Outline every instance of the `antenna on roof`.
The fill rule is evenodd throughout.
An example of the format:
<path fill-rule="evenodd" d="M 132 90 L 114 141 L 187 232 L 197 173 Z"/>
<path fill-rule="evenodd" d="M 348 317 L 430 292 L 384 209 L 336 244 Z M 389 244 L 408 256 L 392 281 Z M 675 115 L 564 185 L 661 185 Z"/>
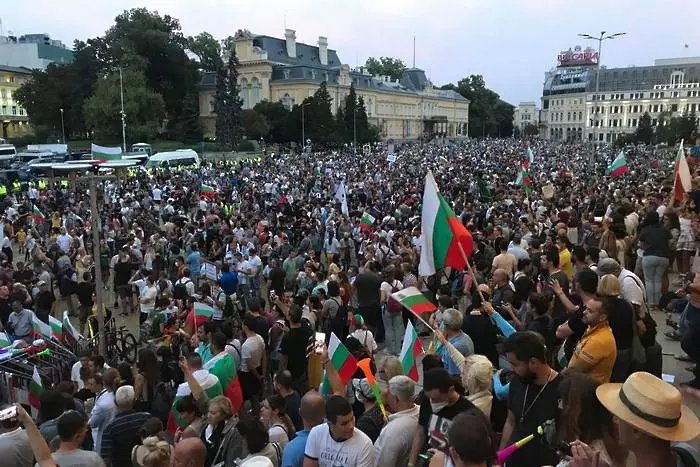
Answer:
<path fill-rule="evenodd" d="M 416 64 L 415 64 L 416 46 L 416 39 L 414 34 L 413 41 L 413 63 L 412 68 L 415 68 Z"/>

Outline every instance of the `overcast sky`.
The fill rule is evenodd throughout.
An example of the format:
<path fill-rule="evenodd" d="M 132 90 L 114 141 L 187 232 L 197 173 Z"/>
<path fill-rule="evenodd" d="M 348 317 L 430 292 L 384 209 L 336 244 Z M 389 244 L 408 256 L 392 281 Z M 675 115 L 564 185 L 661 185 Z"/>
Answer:
<path fill-rule="evenodd" d="M 283 37 L 285 27 L 296 30 L 298 42 L 316 44 L 319 35 L 328 36 L 329 48 L 336 50 L 342 62 L 354 67 L 370 56 L 389 56 L 401 58 L 409 67 L 412 63 L 413 37 L 416 36 L 416 66 L 425 70 L 435 85 L 455 82 L 470 74 L 483 74 L 488 86 L 514 105 L 521 101 L 533 100 L 539 102 L 544 73 L 555 64 L 558 53 L 578 44 L 596 46 L 577 37 L 577 33 L 626 32 L 626 37 L 603 42 L 602 61 L 604 66 L 651 65 L 654 59 L 687 56 L 700 56 L 700 30 L 697 26 L 697 9 L 690 6 L 697 0 L 591 0 L 583 2 L 544 0 L 352 0 L 260 0 L 256 1 L 216 0 L 60 0 L 24 0 L 0 11 L 4 34 L 46 33 L 68 44 L 103 34 L 121 11 L 136 7 L 146 7 L 179 19 L 184 33 L 192 36 L 204 30 L 219 38 L 234 34 L 237 29 L 249 29 L 252 33 Z"/>

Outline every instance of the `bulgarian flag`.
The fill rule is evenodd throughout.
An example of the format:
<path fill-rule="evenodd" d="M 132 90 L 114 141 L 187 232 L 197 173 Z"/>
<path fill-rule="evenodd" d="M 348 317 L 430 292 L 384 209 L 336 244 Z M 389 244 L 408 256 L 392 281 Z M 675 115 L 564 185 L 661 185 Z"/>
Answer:
<path fill-rule="evenodd" d="M 40 223 L 44 223 L 47 219 L 46 215 L 34 204 L 33 207 L 33 217 L 35 221 Z"/>
<path fill-rule="evenodd" d="M 200 196 L 202 196 L 210 198 L 215 198 L 216 194 L 216 191 L 214 187 L 204 184 L 200 184 L 199 190 L 200 192 Z"/>
<path fill-rule="evenodd" d="M 243 404 L 243 398 L 240 383 L 238 379 L 236 364 L 234 359 L 227 351 L 223 351 L 211 359 L 203 366 L 207 370 L 212 374 L 217 377 L 222 387 L 223 393 L 231 402 L 235 413 L 239 412 Z"/>
<path fill-rule="evenodd" d="M 334 333 L 332 333 L 329 340 L 328 353 L 330 363 L 337 372 L 339 376 L 340 380 L 343 385 L 347 384 L 354 374 L 357 368 L 357 361 L 346 347 Z M 320 392 L 325 395 L 330 394 L 330 384 L 326 373 L 324 376 Z"/>
<path fill-rule="evenodd" d="M 674 199 L 679 202 L 683 201 L 685 194 L 692 190 L 692 180 L 688 164 L 684 152 L 683 140 L 682 139 L 676 158 L 674 184 Z"/>
<path fill-rule="evenodd" d="M 534 161 L 534 155 L 532 150 L 529 146 L 527 149 L 528 164 L 529 163 L 533 163 Z"/>
<path fill-rule="evenodd" d="M 414 286 L 412 286 L 396 292 L 391 295 L 391 298 L 399 302 L 403 306 L 416 315 L 419 316 L 423 313 L 437 311 L 437 307 L 429 300 L 425 296 L 419 289 Z"/>
<path fill-rule="evenodd" d="M 29 404 L 32 408 L 32 412 L 39 410 L 40 406 L 40 398 L 44 390 L 39 373 L 36 366 L 34 366 L 33 371 L 32 377 L 29 383 L 29 391 L 28 400 Z"/>
<path fill-rule="evenodd" d="M 212 319 L 214 314 L 214 310 L 212 306 L 201 302 L 195 302 L 194 307 L 195 319 L 198 317 L 202 317 L 208 319 Z"/>
<path fill-rule="evenodd" d="M 74 339 L 78 342 L 84 339 L 84 338 L 75 328 L 70 320 L 69 316 L 67 311 L 64 311 L 63 316 L 62 325 L 63 329 L 69 333 L 72 337 Z"/>
<path fill-rule="evenodd" d="M 223 394 L 223 390 L 218 378 L 205 369 L 201 369 L 193 372 L 193 376 L 201 386 L 209 400 Z M 180 414 L 176 409 L 178 401 L 191 394 L 190 387 L 186 381 L 178 386 L 175 398 L 168 419 L 167 429 L 170 433 L 174 433 L 178 427 L 184 428 L 189 425 L 182 419 Z"/>
<path fill-rule="evenodd" d="M 399 356 L 404 374 L 417 382 L 419 381 L 419 376 L 417 366 L 417 359 L 420 354 L 423 353 L 423 347 L 413 326 L 410 320 L 409 320 L 406 328 L 401 350 Z"/>
<path fill-rule="evenodd" d="M 118 160 L 122 159 L 122 147 L 106 147 L 98 145 L 92 143 L 91 148 L 92 158 L 96 160 L 106 161 L 107 160 Z"/>
<path fill-rule="evenodd" d="M 419 267 L 419 274 L 423 276 L 430 276 L 436 274 L 437 270 L 442 269 L 448 266 L 463 272 L 466 265 L 465 259 L 471 254 L 473 247 L 473 240 L 471 235 L 439 192 L 433 174 L 429 171 L 426 176 L 424 193 L 423 198 L 421 226 L 422 230 L 422 243 Z"/>
<path fill-rule="evenodd" d="M 53 337 L 62 342 L 64 336 L 63 333 L 63 323 L 57 319 L 50 315 L 49 316 L 49 324 L 51 328 L 51 333 Z"/>
<path fill-rule="evenodd" d="M 360 226 L 363 231 L 369 229 L 374 223 L 376 219 L 376 218 L 370 214 L 366 212 L 364 212 L 362 217 L 360 220 Z"/>
<path fill-rule="evenodd" d="M 625 174 L 629 169 L 623 151 L 621 151 L 608 168 L 607 173 L 612 177 L 616 177 Z"/>
<path fill-rule="evenodd" d="M 53 338 L 52 327 L 51 325 L 47 324 L 42 321 L 34 314 L 32 317 L 32 324 L 34 332 L 37 336 L 41 336 L 50 340 Z"/>
<path fill-rule="evenodd" d="M 529 161 L 525 160 L 522 165 L 519 173 L 515 183 L 516 186 L 522 186 L 526 192 L 531 190 L 530 184 L 531 186 L 531 180 L 529 176 L 529 172 L 528 169 L 529 165 Z"/>
<path fill-rule="evenodd" d="M 9 338 L 5 332 L 0 332 L 0 348 L 6 348 L 11 346 L 11 342 Z"/>

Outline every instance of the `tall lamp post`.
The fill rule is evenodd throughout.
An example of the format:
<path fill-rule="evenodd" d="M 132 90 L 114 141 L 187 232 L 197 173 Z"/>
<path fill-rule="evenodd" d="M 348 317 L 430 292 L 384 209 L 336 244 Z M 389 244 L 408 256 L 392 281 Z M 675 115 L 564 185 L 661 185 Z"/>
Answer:
<path fill-rule="evenodd" d="M 62 143 L 65 144 L 66 144 L 65 130 L 64 121 L 64 109 L 62 108 L 60 108 L 61 119 L 62 135 Z"/>
<path fill-rule="evenodd" d="M 304 108 L 312 103 L 308 102 L 307 102 L 301 104 L 301 116 L 302 138 L 302 151 L 304 150 L 306 145 L 305 132 L 305 117 Z"/>
<path fill-rule="evenodd" d="M 356 156 L 357 151 L 356 150 L 357 143 L 356 138 L 356 121 L 357 105 L 356 103 L 353 109 L 353 152 Z"/>
<path fill-rule="evenodd" d="M 125 122 L 125 117 L 126 117 L 124 109 L 124 103 L 123 82 L 122 69 L 120 66 L 119 70 L 120 84 L 120 92 L 121 108 L 120 112 L 122 124 L 123 153 L 126 153 L 126 148 L 125 127 L 126 127 Z"/>
<path fill-rule="evenodd" d="M 599 81 L 601 64 L 602 42 L 605 40 L 613 39 L 626 34 L 625 32 L 620 32 L 606 35 L 606 31 L 601 31 L 597 37 L 589 34 L 578 34 L 578 36 L 589 40 L 598 41 L 598 58 L 596 72 L 596 79 L 595 92 L 597 96 L 600 88 L 600 79 Z M 594 155 L 598 137 L 597 132 L 597 126 L 593 125 L 593 146 L 589 162 L 591 166 L 591 169 L 594 173 L 595 169 Z M 596 125 L 599 123 L 598 114 L 595 118 Z M 593 106 L 594 110 L 595 106 Z"/>

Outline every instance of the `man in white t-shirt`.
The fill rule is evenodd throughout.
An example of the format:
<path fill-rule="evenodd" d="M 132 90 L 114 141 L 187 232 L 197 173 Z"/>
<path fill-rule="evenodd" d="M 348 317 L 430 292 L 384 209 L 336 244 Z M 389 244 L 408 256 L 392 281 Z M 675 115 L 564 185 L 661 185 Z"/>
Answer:
<path fill-rule="evenodd" d="M 157 289 L 150 275 L 140 271 L 132 279 L 128 284 L 136 285 L 139 291 L 140 322 L 143 323 L 150 315 L 153 311 L 155 306 L 155 302 L 157 295 Z M 137 275 L 141 277 L 140 279 L 134 280 Z"/>
<path fill-rule="evenodd" d="M 305 449 L 304 467 L 331 467 L 339 465 L 350 467 L 374 467 L 375 452 L 373 444 L 369 437 L 355 427 L 355 418 L 350 403 L 343 397 L 334 395 L 327 399 L 325 409 L 327 422 L 312 428 L 308 436 Z"/>
<path fill-rule="evenodd" d="M 242 328 L 246 337 L 241 348 L 241 364 L 238 372 L 244 401 L 250 399 L 254 413 L 257 413 L 258 394 L 262 388 L 262 381 L 263 377 L 266 373 L 266 368 L 267 364 L 266 360 L 265 341 L 260 335 L 255 332 L 255 317 L 249 313 L 244 316 Z"/>

